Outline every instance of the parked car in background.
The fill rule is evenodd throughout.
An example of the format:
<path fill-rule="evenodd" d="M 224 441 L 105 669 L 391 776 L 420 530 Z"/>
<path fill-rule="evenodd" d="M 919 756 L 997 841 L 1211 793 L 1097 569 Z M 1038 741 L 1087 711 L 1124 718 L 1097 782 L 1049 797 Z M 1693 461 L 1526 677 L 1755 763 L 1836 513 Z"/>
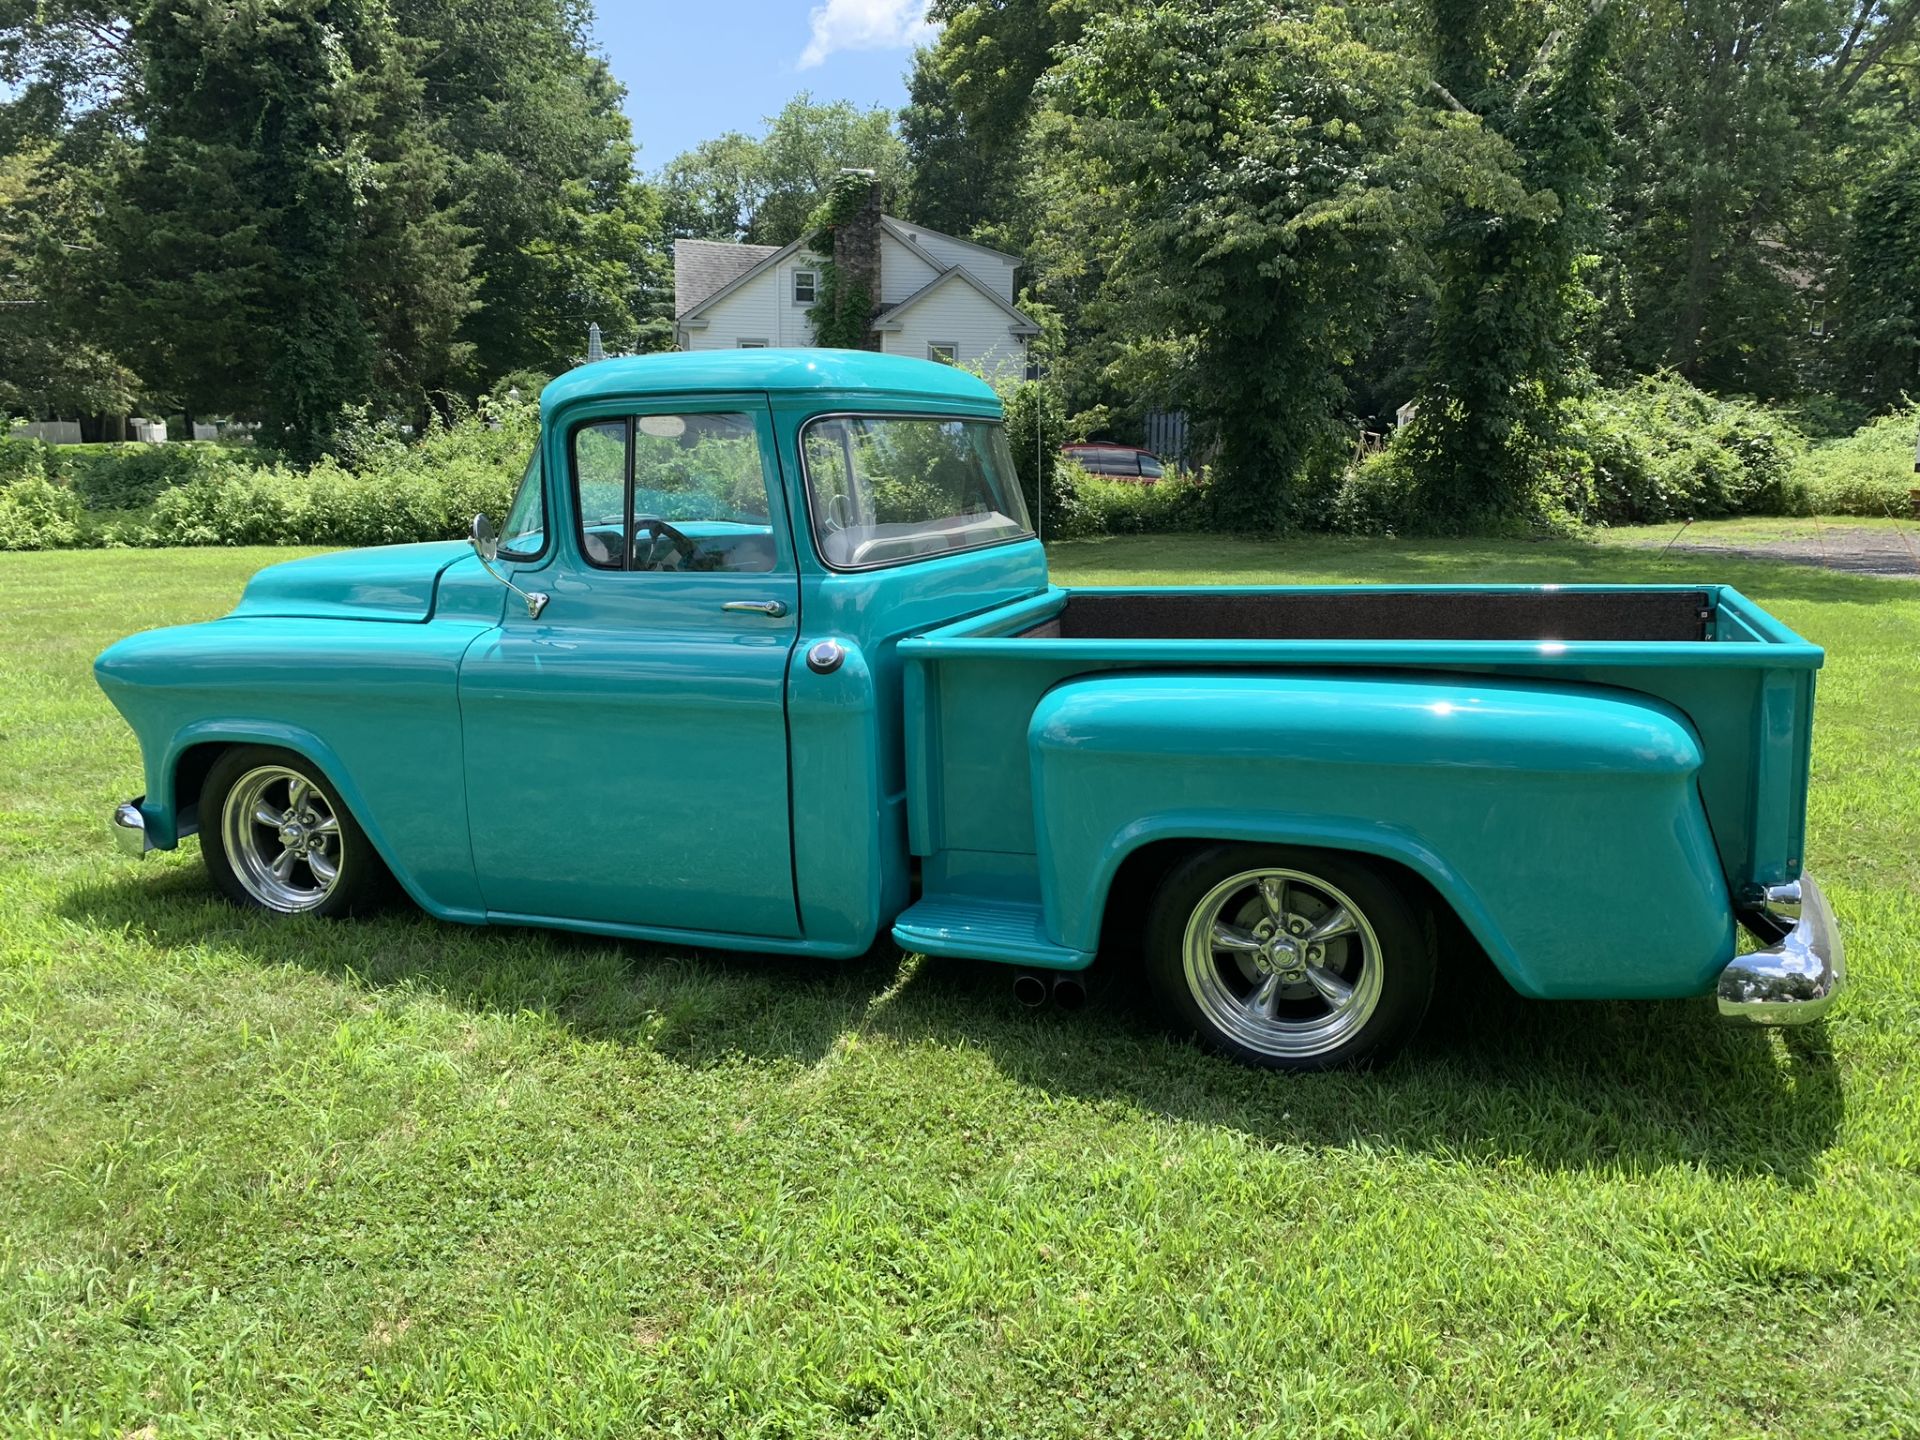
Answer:
<path fill-rule="evenodd" d="M 1073 461 L 1089 474 L 1104 478 L 1152 484 L 1164 476 L 1165 468 L 1161 460 L 1149 451 L 1141 448 L 1102 442 L 1065 444 L 1061 448 L 1062 457 Z"/>

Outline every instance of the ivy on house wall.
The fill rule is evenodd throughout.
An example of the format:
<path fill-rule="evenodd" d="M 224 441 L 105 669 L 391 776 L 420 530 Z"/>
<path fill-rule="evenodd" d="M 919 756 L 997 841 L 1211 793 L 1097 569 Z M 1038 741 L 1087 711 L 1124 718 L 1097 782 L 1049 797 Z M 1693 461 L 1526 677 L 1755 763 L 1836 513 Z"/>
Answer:
<path fill-rule="evenodd" d="M 817 299 L 807 312 L 817 346 L 854 349 L 866 348 L 873 311 L 873 293 L 862 276 L 846 274 L 836 260 L 836 235 L 857 218 L 867 202 L 873 186 L 869 177 L 859 173 L 846 173 L 834 180 L 826 198 L 810 217 L 808 246 L 819 258 Z"/>

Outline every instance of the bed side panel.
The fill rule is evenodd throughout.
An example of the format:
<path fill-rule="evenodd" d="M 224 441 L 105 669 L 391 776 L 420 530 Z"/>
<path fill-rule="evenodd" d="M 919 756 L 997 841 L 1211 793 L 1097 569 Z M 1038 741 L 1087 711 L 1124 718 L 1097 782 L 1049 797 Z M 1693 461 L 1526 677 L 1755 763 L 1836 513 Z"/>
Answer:
<path fill-rule="evenodd" d="M 1247 838 L 1360 849 L 1407 863 L 1440 889 L 1521 993 L 1552 998 L 1677 996 L 1702 993 L 1734 951 L 1731 906 L 1695 783 L 1702 755 L 1691 726 L 1668 705 L 1621 693 L 1453 676 L 1433 678 L 1215 674 L 1106 676 L 1059 686 L 1035 710 L 1029 732 L 1042 892 L 1051 939 L 1078 949 L 1096 944 L 1108 883 L 1124 856 L 1140 845 L 1167 838 Z"/>

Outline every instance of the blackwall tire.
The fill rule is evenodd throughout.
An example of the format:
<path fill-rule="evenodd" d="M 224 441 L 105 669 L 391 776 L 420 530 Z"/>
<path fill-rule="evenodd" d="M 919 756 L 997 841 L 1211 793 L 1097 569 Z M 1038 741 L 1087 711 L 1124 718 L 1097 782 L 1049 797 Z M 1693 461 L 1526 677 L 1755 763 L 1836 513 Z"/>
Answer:
<path fill-rule="evenodd" d="M 199 807 L 202 860 L 215 887 L 235 905 L 278 915 L 308 914 L 334 919 L 376 910 L 390 893 L 391 877 L 380 857 L 334 787 L 314 764 L 293 752 L 273 747 L 245 746 L 228 749 L 213 764 L 201 789 Z"/>
<path fill-rule="evenodd" d="M 1175 866 L 1162 881 L 1147 920 L 1144 961 L 1148 981 L 1176 1028 L 1221 1054 L 1255 1066 L 1294 1072 L 1370 1064 L 1392 1055 L 1412 1037 L 1426 1012 L 1434 984 L 1435 958 L 1427 918 L 1382 869 L 1345 852 L 1292 847 L 1219 845 L 1197 852 Z"/>

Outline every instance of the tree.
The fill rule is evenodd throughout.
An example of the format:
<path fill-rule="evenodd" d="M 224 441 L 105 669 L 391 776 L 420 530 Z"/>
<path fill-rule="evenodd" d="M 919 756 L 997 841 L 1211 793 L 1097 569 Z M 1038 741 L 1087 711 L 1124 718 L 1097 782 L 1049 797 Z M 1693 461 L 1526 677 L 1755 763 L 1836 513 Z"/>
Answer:
<path fill-rule="evenodd" d="M 125 415 L 133 406 L 140 387 L 137 377 L 74 322 L 66 303 L 73 287 L 66 273 L 91 242 L 91 208 L 76 190 L 73 171 L 58 161 L 56 145 L 46 142 L 17 148 L 0 158 L 0 415 L 61 416 Z"/>
<path fill-rule="evenodd" d="M 1129 10 L 1091 21 L 1045 85 L 1046 108 L 1036 120 L 1037 145 L 1048 157 L 1038 198 L 1046 221 L 1045 252 L 1092 257 L 1070 277 L 1083 287 L 1087 322 L 1122 339 L 1107 370 L 1124 373 L 1135 392 L 1156 388 L 1185 401 L 1218 446 L 1212 494 L 1219 523 L 1232 528 L 1271 531 L 1298 519 L 1297 478 L 1309 454 L 1334 425 L 1343 395 L 1341 371 L 1365 345 L 1378 321 L 1379 282 L 1400 216 L 1396 163 L 1404 150 L 1409 75 L 1403 65 L 1357 38 L 1344 11 L 1288 12 L 1258 0 Z"/>
<path fill-rule="evenodd" d="M 98 245 L 94 176 L 112 169 L 129 144 L 130 15 L 126 7 L 87 0 L 0 0 L 0 82 L 15 92 L 0 108 L 0 412 L 82 417 L 90 423 L 127 414 L 144 390 L 139 378 L 115 352 L 85 301 L 85 280 Z"/>
<path fill-rule="evenodd" d="M 881 108 L 862 109 L 847 101 L 817 103 L 804 91 L 768 120 L 767 134 L 758 140 L 732 131 L 674 159 L 659 176 L 668 228 L 677 236 L 780 245 L 797 239 L 843 169 L 870 169 L 886 193 L 901 194 L 907 178 L 907 156 L 889 112 Z"/>
<path fill-rule="evenodd" d="M 1586 369 L 1576 333 L 1586 308 L 1582 281 L 1597 237 L 1606 166 L 1609 13 L 1604 0 L 1589 10 L 1543 11 L 1517 0 L 1429 0 L 1434 48 L 1434 86 L 1466 131 L 1482 138 L 1481 166 L 1467 168 L 1435 238 L 1437 286 L 1417 414 L 1407 437 L 1416 483 L 1415 508 L 1430 528 L 1471 532 L 1513 524 L 1530 516 L 1561 401 L 1578 386 Z"/>
<path fill-rule="evenodd" d="M 144 139 L 113 185 L 102 227 L 112 259 L 101 289 L 102 311 L 119 317 L 137 367 L 150 383 L 186 407 L 261 414 L 271 437 L 300 459 L 325 448 L 343 406 L 379 395 L 409 408 L 449 381 L 464 359 L 453 337 L 469 306 L 468 253 L 444 202 L 445 156 L 423 130 L 413 56 L 376 0 L 173 0 L 144 14 L 133 29 L 139 77 L 134 109 Z"/>
<path fill-rule="evenodd" d="M 910 103 L 902 115 L 902 128 L 914 177 L 910 211 L 917 221 L 951 232 L 1023 249 L 1035 227 L 1035 215 L 1022 203 L 1028 192 L 1023 182 L 1035 154 L 1027 140 L 1039 85 L 1065 47 L 1077 41 L 1094 6 L 1084 0 L 932 0 L 927 18 L 943 27 L 937 43 L 916 53 L 910 77 Z"/>
<path fill-rule="evenodd" d="M 1920 395 L 1920 147 L 1900 159 L 1861 194 L 1853 212 L 1843 296 L 1841 334 L 1850 373 L 1867 407 L 1877 409 L 1897 405 L 1907 396 Z"/>
<path fill-rule="evenodd" d="M 648 349 L 668 342 L 666 256 L 659 198 L 634 175 L 635 150 L 618 83 L 589 47 L 590 8 L 578 0 L 394 0 L 397 27 L 423 47 L 420 70 L 432 135 L 449 154 L 449 177 L 460 223 L 472 238 L 477 300 L 460 333 L 473 348 L 471 387 L 483 388 L 493 377 L 522 370 L 556 373 L 576 360 L 589 323 L 599 323 L 609 349 Z"/>
<path fill-rule="evenodd" d="M 1622 12 L 1622 96 L 1613 207 L 1615 231 L 1605 286 L 1619 298 L 1619 368 L 1631 374 L 1669 364 L 1699 386 L 1771 397 L 1792 396 L 1816 380 L 1817 352 L 1808 344 L 1809 310 L 1824 294 L 1845 246 L 1848 213 L 1862 181 L 1881 173 L 1889 148 L 1912 130 L 1873 115 L 1875 84 L 1920 13 L 1913 0 L 1651 0 Z"/>

